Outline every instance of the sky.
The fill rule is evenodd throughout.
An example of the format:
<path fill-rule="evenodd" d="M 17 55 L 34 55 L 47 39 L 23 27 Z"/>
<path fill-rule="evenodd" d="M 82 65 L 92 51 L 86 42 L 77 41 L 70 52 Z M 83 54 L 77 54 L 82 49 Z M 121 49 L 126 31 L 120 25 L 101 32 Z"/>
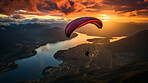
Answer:
<path fill-rule="evenodd" d="M 148 23 L 148 0 L 0 0 L 0 22 L 1 24 L 7 22 L 30 22 L 35 21 L 44 22 L 42 21 L 49 22 L 60 22 L 62 21 L 63 22 L 75 19 L 76 18 L 87 16 L 91 17 L 95 17 L 100 19 L 104 21 L 112 21 L 129 22 L 133 22 Z"/>

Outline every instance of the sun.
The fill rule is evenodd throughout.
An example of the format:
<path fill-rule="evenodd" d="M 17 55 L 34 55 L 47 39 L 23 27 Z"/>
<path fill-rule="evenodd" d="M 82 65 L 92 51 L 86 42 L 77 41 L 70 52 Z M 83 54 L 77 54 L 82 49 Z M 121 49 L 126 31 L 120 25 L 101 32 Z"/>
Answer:
<path fill-rule="evenodd" d="M 103 20 L 107 20 L 111 18 L 107 15 L 105 14 L 103 14 L 103 16 L 102 14 L 100 18 Z"/>

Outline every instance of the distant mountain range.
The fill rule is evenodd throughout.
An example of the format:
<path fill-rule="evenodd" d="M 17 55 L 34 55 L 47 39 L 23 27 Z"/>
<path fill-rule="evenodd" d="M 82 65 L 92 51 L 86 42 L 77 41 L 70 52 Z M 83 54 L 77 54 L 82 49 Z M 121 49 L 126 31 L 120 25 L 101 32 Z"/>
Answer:
<path fill-rule="evenodd" d="M 90 25 L 86 25 L 76 30 L 79 32 L 84 33 L 89 35 L 100 36 L 111 37 L 126 36 L 132 35 L 136 34 L 136 33 L 144 30 L 148 30 L 148 23 L 135 23 L 129 22 L 125 23 L 111 22 L 103 22 L 103 26 L 102 29 L 98 29 L 96 26 Z"/>

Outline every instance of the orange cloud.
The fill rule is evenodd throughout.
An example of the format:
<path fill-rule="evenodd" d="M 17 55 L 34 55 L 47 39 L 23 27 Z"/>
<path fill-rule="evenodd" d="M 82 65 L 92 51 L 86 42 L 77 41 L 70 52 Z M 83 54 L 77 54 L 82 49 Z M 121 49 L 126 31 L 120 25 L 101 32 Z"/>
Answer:
<path fill-rule="evenodd" d="M 37 12 L 38 11 L 37 8 L 36 4 L 33 3 L 37 3 L 37 0 L 2 0 L 0 3 L 0 14 L 8 14 L 9 15 L 13 13 L 14 11 L 22 9 L 23 10 L 32 11 L 36 11 Z"/>
<path fill-rule="evenodd" d="M 98 16 L 102 14 L 114 15 L 123 16 L 147 16 L 148 14 L 148 0 L 111 0 L 2 0 L 0 4 L 0 14 L 4 14 L 8 15 L 15 14 L 27 14 L 44 15 L 50 15 L 70 17 L 87 16 Z M 22 10 L 24 11 L 19 11 Z M 25 11 L 27 12 L 22 12 Z M 143 10 L 145 11 L 142 11 Z"/>

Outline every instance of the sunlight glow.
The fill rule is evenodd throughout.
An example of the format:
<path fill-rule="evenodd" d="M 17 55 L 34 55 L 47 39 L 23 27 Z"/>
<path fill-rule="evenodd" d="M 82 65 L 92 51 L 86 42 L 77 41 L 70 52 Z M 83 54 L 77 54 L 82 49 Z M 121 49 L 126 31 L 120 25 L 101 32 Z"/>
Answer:
<path fill-rule="evenodd" d="M 2 17 L 9 17 L 7 15 L 1 14 L 0 13 L 0 17 L 4 18 Z"/>
<path fill-rule="evenodd" d="M 105 14 L 104 14 L 102 15 L 101 15 L 100 19 L 104 21 L 109 21 L 107 20 L 111 19 L 111 17 Z"/>

